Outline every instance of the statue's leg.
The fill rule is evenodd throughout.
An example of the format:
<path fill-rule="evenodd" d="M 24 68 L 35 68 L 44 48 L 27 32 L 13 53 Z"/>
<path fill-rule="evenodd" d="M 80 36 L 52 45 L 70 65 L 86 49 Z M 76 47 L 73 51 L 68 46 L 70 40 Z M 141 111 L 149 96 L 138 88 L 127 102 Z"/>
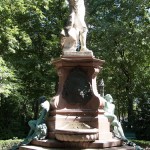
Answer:
<path fill-rule="evenodd" d="M 82 27 L 84 28 L 80 31 L 80 37 L 81 47 L 81 51 L 86 50 L 87 50 L 86 46 L 86 42 L 87 32 L 88 31 L 86 27 Z"/>
<path fill-rule="evenodd" d="M 36 122 L 38 121 L 34 120 L 30 120 L 28 123 L 29 127 L 30 125 L 30 130 L 27 137 L 33 136 L 32 135 L 34 132 L 36 128 Z"/>
<path fill-rule="evenodd" d="M 30 130 L 27 136 L 24 140 L 25 141 L 21 142 L 20 146 L 21 145 L 25 145 L 29 144 L 32 140 L 32 136 L 34 133 L 36 125 L 36 120 L 30 120 L 28 123 L 29 127 L 30 125 Z"/>
<path fill-rule="evenodd" d="M 120 133 L 121 137 L 123 140 L 127 140 L 127 138 L 125 136 L 121 125 L 119 121 L 118 123 L 118 132 Z"/>
<path fill-rule="evenodd" d="M 77 17 L 75 21 L 77 22 L 75 22 L 78 29 L 79 29 L 80 35 L 81 50 L 81 51 L 85 50 L 89 50 L 86 48 L 86 42 L 87 34 L 88 30 L 86 24 L 84 20 L 84 15 L 81 16 L 81 15 Z"/>
<path fill-rule="evenodd" d="M 117 119 L 117 117 L 112 123 L 112 125 L 117 127 L 118 132 L 122 140 L 127 140 L 124 134 L 122 127 L 120 123 Z"/>

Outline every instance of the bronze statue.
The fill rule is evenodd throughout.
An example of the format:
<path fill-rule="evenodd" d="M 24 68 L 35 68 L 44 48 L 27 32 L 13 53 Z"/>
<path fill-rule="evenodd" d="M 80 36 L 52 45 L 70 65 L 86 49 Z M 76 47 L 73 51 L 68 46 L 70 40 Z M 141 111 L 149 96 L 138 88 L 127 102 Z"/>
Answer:
<path fill-rule="evenodd" d="M 124 134 L 122 127 L 115 114 L 114 113 L 115 109 L 115 105 L 111 102 L 113 102 L 113 99 L 111 95 L 110 94 L 106 94 L 104 97 L 105 104 L 104 109 L 105 113 L 104 114 L 108 119 L 110 122 L 110 123 L 114 128 L 115 132 L 115 136 L 120 138 L 124 141 L 127 141 L 127 139 Z"/>
<path fill-rule="evenodd" d="M 27 145 L 34 139 L 38 140 L 38 139 L 42 140 L 40 139 L 45 139 L 45 138 L 47 135 L 47 131 L 46 120 L 47 114 L 49 110 L 50 106 L 50 103 L 46 100 L 45 96 L 41 96 L 38 101 L 42 109 L 40 113 L 39 118 L 36 120 L 30 120 L 28 123 L 30 127 L 30 130 L 27 137 L 25 138 L 23 142 L 22 142 L 18 145 L 17 146 L 13 146 L 12 150 L 16 150 L 20 148 L 19 147 L 23 145 Z"/>

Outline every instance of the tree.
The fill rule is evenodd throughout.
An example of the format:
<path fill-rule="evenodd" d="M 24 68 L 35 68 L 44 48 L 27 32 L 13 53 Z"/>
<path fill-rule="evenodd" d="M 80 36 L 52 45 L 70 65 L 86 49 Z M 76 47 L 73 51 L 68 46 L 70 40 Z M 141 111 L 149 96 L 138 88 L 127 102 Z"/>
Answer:
<path fill-rule="evenodd" d="M 37 100 L 39 96 L 44 95 L 50 99 L 54 94 L 56 92 L 54 91 L 57 77 L 56 73 L 52 64 L 53 59 L 59 56 L 61 52 L 59 45 L 59 34 L 61 30 L 63 24 L 62 20 L 63 16 L 59 11 L 65 11 L 65 9 L 62 9 L 63 1 L 55 0 L 57 1 L 47 0 L 44 1 L 36 0 L 31 1 L 27 0 L 13 0 L 13 4 L 11 0 L 2 0 L 0 3 L 0 18 L 1 22 L 0 27 L 0 46 L 1 48 L 0 55 L 3 60 L 7 66 L 12 69 L 13 73 L 16 77 L 15 83 L 18 84 L 19 88 L 13 90 L 18 94 L 16 95 L 6 87 L 6 83 L 3 95 L 3 99 L 4 105 L 1 105 L 1 109 L 2 115 L 0 118 L 4 118 L 3 117 L 7 110 L 4 108 L 11 108 L 9 112 L 16 112 L 8 116 L 7 119 L 12 121 L 8 123 L 9 127 L 4 126 L 6 119 L 5 117 L 2 121 L 3 126 L 2 130 L 4 135 L 9 132 L 6 132 L 8 128 L 13 131 L 12 136 L 10 132 L 8 137 L 3 136 L 0 138 L 9 138 L 15 136 L 16 130 L 12 129 L 19 128 L 17 126 L 18 122 L 23 126 L 28 120 L 32 117 L 36 118 L 38 113 Z M 4 92 L 9 92 L 9 96 L 7 97 L 4 96 Z M 17 122 L 17 124 L 14 125 L 13 121 Z M 13 102 L 12 106 L 9 101 Z M 22 114 L 19 116 L 16 114 Z M 3 71 L 6 72 L 6 70 Z"/>
<path fill-rule="evenodd" d="M 136 113 L 135 117 L 134 122 L 135 131 L 137 139 L 144 140 L 150 140 L 150 128 L 149 124 L 150 124 L 150 97 L 149 92 L 144 92 L 146 93 L 141 93 L 141 96 L 136 99 Z M 138 127 L 137 125 L 138 123 Z"/>
<path fill-rule="evenodd" d="M 127 114 L 130 122 L 132 120 L 131 117 L 133 113 L 133 101 L 139 92 L 144 92 L 149 89 L 148 88 L 142 91 L 139 91 L 139 87 L 141 84 L 141 75 L 144 74 L 144 86 L 148 87 L 147 79 L 150 79 L 150 77 L 148 74 L 148 66 L 150 58 L 149 57 L 150 44 L 149 40 L 150 36 L 149 34 L 150 26 L 149 24 L 150 20 L 149 1 L 134 1 L 130 2 L 126 0 L 120 1 L 116 1 L 111 0 L 107 1 L 87 1 L 88 11 L 88 16 L 87 18 L 89 26 L 89 35 L 88 37 L 90 42 L 88 43 L 94 52 L 96 56 L 106 60 L 106 63 L 103 70 L 103 74 L 100 76 L 104 78 L 107 93 L 111 93 L 116 101 L 116 106 L 117 104 L 119 118 Z"/>

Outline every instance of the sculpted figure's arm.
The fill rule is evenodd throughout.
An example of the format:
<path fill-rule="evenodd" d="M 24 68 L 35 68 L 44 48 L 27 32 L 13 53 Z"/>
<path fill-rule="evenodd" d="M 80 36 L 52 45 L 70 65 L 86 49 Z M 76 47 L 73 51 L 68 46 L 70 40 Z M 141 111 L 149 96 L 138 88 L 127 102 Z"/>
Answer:
<path fill-rule="evenodd" d="M 40 116 L 37 120 L 36 126 L 44 122 L 45 122 L 46 116 L 49 110 L 50 106 L 49 102 L 48 101 L 44 101 L 46 102 L 41 103 L 42 110 L 40 114 Z"/>

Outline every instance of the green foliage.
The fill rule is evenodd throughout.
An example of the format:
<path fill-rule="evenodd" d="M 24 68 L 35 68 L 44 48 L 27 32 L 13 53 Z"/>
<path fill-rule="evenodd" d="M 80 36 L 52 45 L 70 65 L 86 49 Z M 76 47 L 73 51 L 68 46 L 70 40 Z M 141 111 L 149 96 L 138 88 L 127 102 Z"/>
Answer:
<path fill-rule="evenodd" d="M 0 139 L 13 137 L 13 135 L 21 137 L 25 134 L 23 131 L 27 132 L 28 128 L 27 123 L 29 119 L 37 117 L 38 111 L 37 100 L 39 96 L 44 95 L 50 100 L 55 93 L 55 86 L 58 79 L 57 78 L 56 71 L 52 65 L 52 61 L 61 55 L 60 41 L 60 33 L 68 17 L 68 10 L 64 4 L 64 0 L 2 0 L 0 2 L 0 85 L 0 134 Z M 133 100 L 138 97 L 142 97 L 140 94 L 148 91 L 150 87 L 149 81 L 150 79 L 150 57 L 149 53 L 150 47 L 150 20 L 149 1 L 136 0 L 132 1 L 122 0 L 103 0 L 97 1 L 89 0 L 85 0 L 87 14 L 86 15 L 86 20 L 89 30 L 87 42 L 88 48 L 92 50 L 97 58 L 105 59 L 106 62 L 102 74 L 98 75 L 98 80 L 103 77 L 106 85 L 105 88 L 106 93 L 111 93 L 114 98 L 116 105 L 118 116 L 123 118 L 128 115 L 129 119 L 133 114 Z"/>
<path fill-rule="evenodd" d="M 0 95 L 0 119 L 2 120 L 0 123 L 1 128 L 0 129 L 1 134 L 0 137 L 2 139 L 11 138 L 13 135 L 21 137 L 25 133 L 21 130 L 27 130 L 27 124 L 28 120 L 32 118 L 36 118 L 38 113 L 37 102 L 38 97 L 42 95 L 46 96 L 50 99 L 54 95 L 55 91 L 55 87 L 57 76 L 52 64 L 53 59 L 59 56 L 61 52 L 59 46 L 59 37 L 61 29 L 63 24 L 60 18 L 64 17 L 57 11 L 62 9 L 63 2 L 47 0 L 43 1 L 39 1 L 35 0 L 31 1 L 27 0 L 13 0 L 13 4 L 11 0 L 2 0 L 0 3 L 0 45 L 1 49 L 0 54 L 0 74 L 2 78 L 0 82 L 1 82 Z M 17 132 L 19 130 L 23 134 Z"/>
<path fill-rule="evenodd" d="M 0 94 L 2 94 L 6 97 L 7 97 L 12 93 L 10 92 L 17 90 L 15 89 L 19 88 L 19 85 L 17 85 L 16 80 L 17 80 L 15 76 L 14 70 L 13 70 L 12 66 L 9 65 L 8 67 L 2 57 L 0 57 L 0 86 L 1 84 L 0 89 Z"/>
<path fill-rule="evenodd" d="M 140 95 L 142 96 L 136 99 L 137 104 L 136 109 L 136 113 L 134 123 L 134 127 L 137 139 L 144 140 L 150 140 L 150 125 L 149 127 L 150 123 L 150 93 L 145 93 Z M 138 123 L 138 127 L 137 125 Z"/>
<path fill-rule="evenodd" d="M 12 139 L 14 140 L 11 139 L 9 140 L 0 140 L 0 149 L 3 150 L 8 150 L 12 148 L 12 146 L 19 144 L 22 140 L 16 139 Z"/>
<path fill-rule="evenodd" d="M 99 78 L 104 78 L 105 84 L 105 89 L 106 93 L 111 93 L 115 100 L 117 111 L 119 117 L 124 117 L 127 113 L 129 118 L 133 113 L 133 101 L 135 97 L 138 97 L 139 93 L 149 91 L 149 82 L 150 76 L 149 71 L 150 57 L 149 53 L 150 47 L 150 33 L 149 35 L 150 27 L 150 20 L 149 1 L 145 1 L 139 0 L 130 2 L 126 0 L 120 1 L 107 0 L 105 1 L 93 1 L 91 0 L 87 2 L 88 8 L 88 16 L 87 20 L 89 25 L 89 34 L 88 36 L 89 40 L 87 40 L 89 45 L 94 52 L 95 55 L 100 58 L 105 59 L 106 62 L 102 74 Z"/>
<path fill-rule="evenodd" d="M 149 149 L 150 147 L 150 141 L 138 140 L 131 140 L 134 142 L 138 145 L 142 147 L 142 148 Z"/>

